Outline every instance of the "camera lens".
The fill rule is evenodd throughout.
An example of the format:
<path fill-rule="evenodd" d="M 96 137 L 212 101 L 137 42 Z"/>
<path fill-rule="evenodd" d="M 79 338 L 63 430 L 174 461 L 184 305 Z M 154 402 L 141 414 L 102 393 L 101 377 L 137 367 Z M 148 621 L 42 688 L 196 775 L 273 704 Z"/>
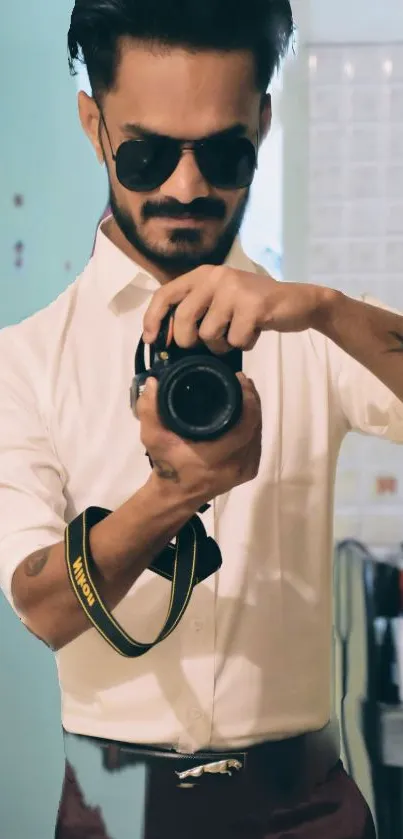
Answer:
<path fill-rule="evenodd" d="M 158 404 L 161 418 L 165 425 L 181 437 L 197 441 L 217 438 L 234 426 L 240 417 L 242 409 L 242 391 L 239 381 L 231 369 L 216 357 L 195 356 L 177 362 L 165 372 L 159 383 Z"/>
<path fill-rule="evenodd" d="M 183 422 L 191 426 L 196 424 L 202 428 L 216 423 L 218 417 L 225 413 L 227 405 L 227 391 L 220 378 L 216 377 L 211 371 L 200 370 L 188 371 L 172 386 L 171 403 L 174 415 L 180 417 Z"/>

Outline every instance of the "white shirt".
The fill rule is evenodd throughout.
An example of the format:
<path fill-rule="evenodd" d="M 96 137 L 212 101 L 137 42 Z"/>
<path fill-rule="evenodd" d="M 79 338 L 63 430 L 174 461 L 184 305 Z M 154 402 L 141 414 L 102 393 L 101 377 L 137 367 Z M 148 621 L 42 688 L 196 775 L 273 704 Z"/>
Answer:
<path fill-rule="evenodd" d="M 63 724 L 68 731 L 124 741 L 169 745 L 183 751 L 207 748 L 241 747 L 259 741 L 321 728 L 331 716 L 332 539 L 334 479 L 339 448 L 347 430 L 357 429 L 403 443 L 403 405 L 383 384 L 321 334 L 311 330 L 298 334 L 263 333 L 254 351 L 244 354 L 244 370 L 255 382 L 263 404 L 263 454 L 258 478 L 220 498 L 203 517 L 208 533 L 219 543 L 223 557 L 222 570 L 195 588 L 188 610 L 171 637 L 141 658 L 127 661 L 111 649 L 93 628 L 57 654 L 62 700 Z M 116 509 L 145 483 L 150 467 L 139 438 L 139 424 L 130 411 L 129 397 L 134 355 L 142 329 L 142 319 L 158 283 L 110 243 L 100 227 L 93 258 L 81 276 L 51 305 L 20 324 L 0 331 L 0 582 L 11 603 L 11 576 L 21 561 L 35 550 L 63 540 L 65 524 L 91 505 Z M 170 593 L 169 582 L 147 570 L 114 612 L 118 620 L 137 641 L 154 641 L 165 621 Z M 237 242 L 227 262 L 236 268 L 263 273 L 242 252 Z"/>

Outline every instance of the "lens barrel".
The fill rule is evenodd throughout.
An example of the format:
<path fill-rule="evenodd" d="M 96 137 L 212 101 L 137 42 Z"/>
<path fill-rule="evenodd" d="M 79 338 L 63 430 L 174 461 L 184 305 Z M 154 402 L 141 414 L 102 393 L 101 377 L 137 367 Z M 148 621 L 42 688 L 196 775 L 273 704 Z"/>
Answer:
<path fill-rule="evenodd" d="M 202 355 L 192 355 L 175 362 L 164 370 L 159 377 L 158 396 L 158 408 L 161 420 L 165 426 L 182 438 L 194 441 L 206 441 L 216 439 L 230 430 L 240 420 L 243 402 L 241 385 L 236 375 L 226 364 L 217 357 Z"/>

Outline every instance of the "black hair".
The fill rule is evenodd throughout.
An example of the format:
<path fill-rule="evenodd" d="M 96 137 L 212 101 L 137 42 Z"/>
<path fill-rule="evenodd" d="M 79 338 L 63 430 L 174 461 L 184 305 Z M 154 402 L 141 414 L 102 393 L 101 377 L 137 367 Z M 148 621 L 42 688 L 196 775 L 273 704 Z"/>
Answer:
<path fill-rule="evenodd" d="M 255 58 L 257 87 L 264 94 L 273 75 L 287 51 L 294 32 L 293 16 L 289 0 L 75 0 L 68 37 L 69 64 L 71 74 L 76 75 L 75 64 L 77 60 L 85 64 L 94 95 L 99 97 L 114 88 L 119 60 L 119 43 L 121 38 L 126 37 L 168 47 L 182 47 L 191 51 L 212 50 L 227 52 L 238 50 L 246 50 L 252 52 Z"/>

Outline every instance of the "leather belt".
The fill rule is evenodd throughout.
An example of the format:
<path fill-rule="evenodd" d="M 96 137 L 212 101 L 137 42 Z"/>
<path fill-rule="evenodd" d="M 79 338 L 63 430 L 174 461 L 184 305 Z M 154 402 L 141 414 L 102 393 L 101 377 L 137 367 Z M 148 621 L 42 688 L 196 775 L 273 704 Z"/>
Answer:
<path fill-rule="evenodd" d="M 99 746 L 102 751 L 104 767 L 110 771 L 118 770 L 126 766 L 141 763 L 174 775 L 178 786 L 182 787 L 193 786 L 199 779 L 208 776 L 222 776 L 233 777 L 246 772 L 265 777 L 271 786 L 285 790 L 299 785 L 302 781 L 311 787 L 323 781 L 338 762 L 340 754 L 338 738 L 330 722 L 325 728 L 286 739 L 266 741 L 242 750 L 200 751 L 188 754 L 142 744 L 135 744 L 85 736 L 86 740 Z M 83 735 L 67 735 L 67 737 L 78 737 L 82 739 Z"/>

